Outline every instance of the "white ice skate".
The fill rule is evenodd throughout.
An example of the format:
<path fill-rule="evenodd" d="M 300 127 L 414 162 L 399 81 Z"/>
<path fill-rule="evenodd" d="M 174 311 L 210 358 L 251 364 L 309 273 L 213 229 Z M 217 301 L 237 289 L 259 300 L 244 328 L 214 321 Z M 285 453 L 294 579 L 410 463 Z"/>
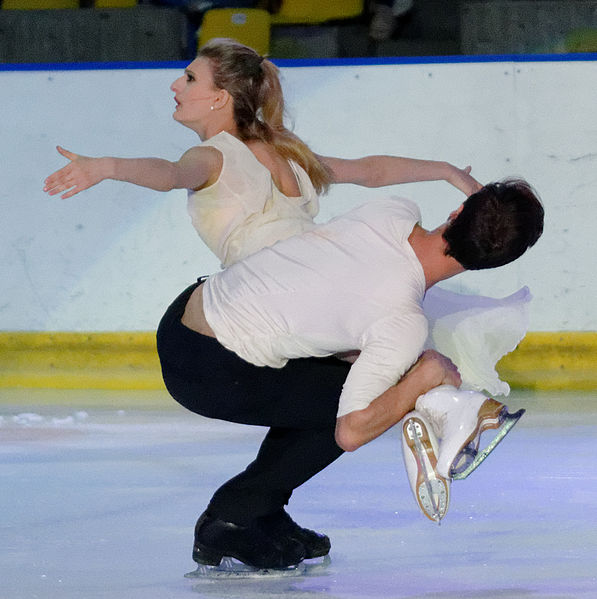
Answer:
<path fill-rule="evenodd" d="M 463 479 L 470 475 L 488 456 L 522 416 L 526 410 L 522 409 L 511 415 L 504 404 L 475 391 L 460 390 L 452 386 L 442 385 L 419 397 L 416 403 L 416 409 L 427 417 L 440 441 L 437 468 L 439 475 L 446 478 Z M 481 434 L 489 429 L 498 431 L 484 449 L 479 450 Z"/>
<path fill-rule="evenodd" d="M 414 411 L 406 415 L 402 422 L 402 444 L 403 456 L 410 485 L 416 500 L 421 510 L 426 517 L 439 524 L 448 510 L 450 487 L 450 480 L 439 475 L 436 469 L 438 450 L 438 442 L 430 424 L 422 413 Z"/>

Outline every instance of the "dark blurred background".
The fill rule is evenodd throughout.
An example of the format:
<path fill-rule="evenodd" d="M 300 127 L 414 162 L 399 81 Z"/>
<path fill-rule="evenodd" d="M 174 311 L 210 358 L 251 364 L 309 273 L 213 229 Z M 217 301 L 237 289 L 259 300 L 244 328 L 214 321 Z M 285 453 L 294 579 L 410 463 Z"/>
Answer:
<path fill-rule="evenodd" d="M 354 57 L 378 57 L 597 52 L 597 0 L 237 0 L 36 0 L 0 0 L 0 63 L 27 63 L 188 60 L 194 56 L 198 44 L 212 37 L 235 37 L 275 59 Z"/>

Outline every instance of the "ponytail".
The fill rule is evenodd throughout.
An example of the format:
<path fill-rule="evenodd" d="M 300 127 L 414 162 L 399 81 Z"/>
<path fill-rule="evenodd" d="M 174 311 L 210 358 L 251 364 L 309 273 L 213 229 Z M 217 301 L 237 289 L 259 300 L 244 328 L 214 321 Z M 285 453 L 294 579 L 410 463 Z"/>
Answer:
<path fill-rule="evenodd" d="M 308 146 L 296 135 L 285 127 L 283 122 L 284 110 L 284 100 L 278 73 L 278 69 L 271 61 L 264 59 L 261 66 L 264 73 L 264 78 L 261 87 L 261 116 L 263 124 L 271 133 L 271 143 L 279 154 L 285 158 L 296 162 L 306 171 L 314 187 L 319 194 L 326 192 L 333 180 L 332 173 L 317 157 Z"/>
<path fill-rule="evenodd" d="M 301 139 L 284 126 L 284 99 L 279 77 L 279 70 L 271 61 L 262 57 L 250 48 L 230 39 L 213 39 L 200 49 L 199 56 L 210 59 L 214 84 L 221 89 L 225 89 L 231 94 L 234 104 L 234 117 L 239 136 L 243 141 L 260 140 L 271 145 L 280 156 L 298 163 L 307 173 L 316 191 L 320 194 L 326 191 L 333 180 L 332 173 L 317 157 Z"/>

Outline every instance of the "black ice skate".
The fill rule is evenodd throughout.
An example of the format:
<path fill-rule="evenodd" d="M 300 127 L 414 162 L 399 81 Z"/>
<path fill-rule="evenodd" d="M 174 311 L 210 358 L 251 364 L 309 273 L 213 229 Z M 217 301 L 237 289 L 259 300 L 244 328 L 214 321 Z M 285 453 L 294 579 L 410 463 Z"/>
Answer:
<path fill-rule="evenodd" d="M 291 518 L 283 508 L 271 514 L 258 519 L 262 529 L 268 534 L 275 537 L 287 537 L 301 543 L 305 549 L 305 559 L 309 559 L 321 557 L 328 555 L 331 547 L 330 539 L 325 535 L 318 533 L 312 530 L 301 527 L 295 522 Z"/>
<path fill-rule="evenodd" d="M 292 576 L 302 573 L 301 564 L 306 555 L 304 546 L 299 542 L 291 538 L 270 536 L 258 521 L 245 526 L 239 525 L 216 518 L 205 512 L 198 520 L 195 529 L 195 540 L 193 550 L 193 560 L 199 564 L 197 571 L 187 574 L 187 577 L 229 577 L 276 576 Z"/>

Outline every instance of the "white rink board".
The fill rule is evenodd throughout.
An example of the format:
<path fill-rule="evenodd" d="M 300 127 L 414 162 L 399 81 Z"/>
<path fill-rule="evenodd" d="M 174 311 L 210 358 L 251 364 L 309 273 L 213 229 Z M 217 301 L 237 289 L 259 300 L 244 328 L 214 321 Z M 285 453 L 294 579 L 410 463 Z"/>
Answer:
<path fill-rule="evenodd" d="M 58 144 L 79 153 L 91 155 L 152 156 L 176 159 L 199 138 L 170 119 L 175 104 L 169 87 L 182 68 L 151 69 L 0 71 L 2 170 L 0 238 L 1 287 L 0 330 L 153 330 L 169 301 L 198 276 L 218 270 L 218 263 L 195 234 L 186 212 L 186 192 L 178 191 L 164 194 L 109 181 L 66 202 L 42 193 L 43 179 L 66 162 L 53 149 Z M 288 112 L 298 134 L 318 153 L 348 157 L 385 153 L 449 161 L 460 166 L 472 164 L 474 176 L 485 182 L 511 175 L 525 176 L 538 190 L 547 209 L 546 230 L 541 242 L 518 262 L 495 271 L 468 273 L 444 285 L 452 290 L 501 297 L 528 284 L 535 298 L 531 311 L 531 330 L 597 330 L 593 299 L 597 294 L 594 266 L 597 242 L 591 230 L 597 218 L 597 118 L 594 107 L 597 72 L 596 61 L 516 62 L 500 62 L 282 67 Z M 321 221 L 375 197 L 391 194 L 410 197 L 421 205 L 424 226 L 435 227 L 461 200 L 461 194 L 444 183 L 423 183 L 375 190 L 339 185 L 322 201 Z"/>

